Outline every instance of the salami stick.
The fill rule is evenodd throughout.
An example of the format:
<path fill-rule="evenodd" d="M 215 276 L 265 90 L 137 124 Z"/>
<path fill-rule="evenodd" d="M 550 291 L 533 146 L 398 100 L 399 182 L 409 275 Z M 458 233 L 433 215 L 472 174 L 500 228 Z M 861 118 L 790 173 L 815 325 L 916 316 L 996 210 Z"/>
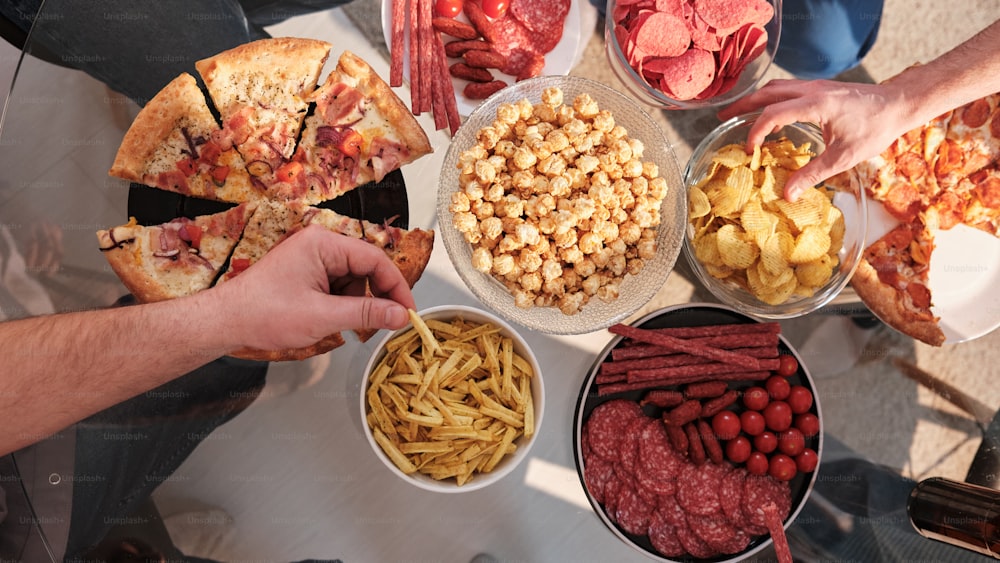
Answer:
<path fill-rule="evenodd" d="M 689 338 L 738 334 L 772 333 L 776 334 L 780 333 L 780 324 L 776 322 L 764 322 L 760 323 L 723 324 L 685 327 L 674 327 L 647 329 L 655 332 L 681 338 Z"/>
<path fill-rule="evenodd" d="M 683 378 L 695 376 L 701 376 L 703 380 L 710 380 L 715 375 L 721 376 L 746 371 L 742 366 L 718 362 L 711 363 L 650 369 L 634 370 L 627 372 L 626 381 L 630 383 L 655 380 L 668 380 L 674 378 Z M 758 369 L 775 371 L 780 363 L 779 359 L 764 359 L 759 362 Z"/>
<path fill-rule="evenodd" d="M 778 353 L 777 345 L 779 340 L 777 334 L 737 334 L 694 338 L 686 339 L 690 343 L 727 349 L 735 352 L 737 348 L 748 348 L 765 347 L 769 349 L 770 356 L 755 356 L 759 357 L 776 357 Z M 624 347 L 615 348 L 612 352 L 612 359 L 620 360 L 676 354 L 676 350 L 666 347 L 640 343 Z"/>
<path fill-rule="evenodd" d="M 666 379 L 637 382 L 633 383 L 623 382 L 598 385 L 598 396 L 604 396 L 615 393 L 656 389 L 654 388 L 667 387 L 687 383 L 692 383 L 705 380 L 709 378 L 730 381 L 759 381 L 767 379 L 773 373 L 769 371 L 754 371 L 752 372 L 742 372 L 712 376 L 701 376 L 677 377 Z"/>
<path fill-rule="evenodd" d="M 390 68 L 389 85 L 393 87 L 398 87 L 402 85 L 403 81 L 403 71 L 404 43 L 405 39 L 404 28 L 407 6 L 409 0 L 392 0 L 391 14 L 390 57 Z"/>
<path fill-rule="evenodd" d="M 431 58 L 433 71 L 430 75 L 431 89 L 432 111 L 436 130 L 441 130 L 448 126 L 448 121 L 445 109 L 445 101 L 444 82 L 450 82 L 450 77 L 446 69 L 446 65 L 443 54 L 443 46 L 440 39 L 439 33 L 432 31 L 429 40 L 431 44 Z"/>
<path fill-rule="evenodd" d="M 602 375 L 610 375 L 624 373 L 631 370 L 710 363 L 714 360 L 689 354 L 682 354 L 673 353 L 669 355 L 660 355 L 648 357 L 643 356 L 632 359 L 623 359 L 602 363 L 598 371 Z M 776 347 L 755 347 L 753 348 L 735 348 L 730 351 L 758 358 L 774 358 L 778 356 Z"/>
<path fill-rule="evenodd" d="M 432 111 L 432 96 L 431 85 L 436 74 L 434 69 L 433 44 L 432 12 L 433 8 L 432 0 L 418 0 L 419 4 L 419 55 L 422 63 L 420 87 L 420 113 Z"/>
<path fill-rule="evenodd" d="M 704 346 L 665 334 L 661 334 L 621 324 L 617 324 L 609 327 L 609 331 L 640 341 L 681 351 L 696 355 L 713 359 L 717 361 L 740 366 L 745 369 L 752 370 L 760 369 L 758 359 L 748 356 L 713 347 Z"/>
<path fill-rule="evenodd" d="M 418 21 L 419 7 L 418 3 L 422 0 L 405 0 L 409 9 L 410 22 L 409 45 L 411 111 L 415 115 L 420 115 L 421 111 L 421 106 L 420 85 L 422 81 L 419 51 L 419 28 Z"/>
<path fill-rule="evenodd" d="M 444 48 L 443 41 L 439 36 L 435 43 L 435 47 L 440 67 L 439 73 L 443 91 L 444 113 L 447 118 L 447 123 L 451 135 L 454 135 L 461 124 L 461 117 L 458 112 L 456 96 L 453 83 L 451 79 L 447 61 L 447 57 Z"/>

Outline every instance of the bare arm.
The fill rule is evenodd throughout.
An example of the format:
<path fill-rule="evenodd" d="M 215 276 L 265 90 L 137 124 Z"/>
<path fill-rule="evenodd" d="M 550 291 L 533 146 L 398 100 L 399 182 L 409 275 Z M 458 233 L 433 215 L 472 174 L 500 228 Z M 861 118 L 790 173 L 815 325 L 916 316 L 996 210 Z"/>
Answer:
<path fill-rule="evenodd" d="M 163 384 L 199 366 L 245 346 L 267 349 L 307 346 L 332 333 L 353 328 L 398 328 L 407 324 L 406 308 L 415 308 L 410 290 L 397 268 L 375 246 L 315 227 L 296 234 L 234 280 L 189 297 L 158 303 L 112 309 L 61 314 L 0 323 L 0 352 L 4 365 L 0 373 L 0 410 L 5 416 L 4 431 L 0 433 L 0 455 L 19 449 L 105 408 Z M 364 286 L 369 285 L 376 298 L 363 297 Z M 332 281 L 336 282 L 338 295 L 330 295 Z"/>
<path fill-rule="evenodd" d="M 794 199 L 805 189 L 882 152 L 898 137 L 944 113 L 988 94 L 1000 91 L 1000 21 L 997 21 L 954 49 L 926 64 L 913 66 L 879 85 L 823 81 L 775 80 L 723 110 L 718 116 L 723 119 L 764 108 L 748 136 L 748 146 L 759 145 L 768 133 L 794 122 L 813 122 L 821 127 L 827 147 L 822 154 L 791 176 L 786 187 L 786 198 Z"/>

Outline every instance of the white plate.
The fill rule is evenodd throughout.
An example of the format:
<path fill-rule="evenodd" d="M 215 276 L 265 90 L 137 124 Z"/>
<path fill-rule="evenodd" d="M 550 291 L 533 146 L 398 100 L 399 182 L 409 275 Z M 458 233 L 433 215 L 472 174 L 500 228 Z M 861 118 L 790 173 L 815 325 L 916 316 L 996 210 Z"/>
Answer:
<path fill-rule="evenodd" d="M 932 312 L 940 318 L 939 325 L 945 336 L 945 343 L 953 344 L 969 341 L 985 335 L 1000 327 L 1000 292 L 995 288 L 1000 287 L 1000 240 L 980 230 L 963 225 L 958 225 L 950 229 L 933 231 L 935 247 L 931 259 L 928 283 L 933 303 Z M 867 242 L 875 242 L 898 224 L 897 220 L 887 213 L 880 204 L 870 201 Z"/>
<path fill-rule="evenodd" d="M 581 40 L 581 16 L 579 2 L 582 0 L 572 0 L 564 25 L 563 34 L 560 41 L 553 50 L 545 55 L 546 62 L 541 75 L 567 75 L 576 61 Z M 468 81 L 453 78 L 459 114 L 464 117 L 469 115 L 482 100 L 470 99 L 463 95 L 462 90 Z M 382 0 L 381 9 L 381 20 L 384 38 L 387 48 L 391 48 L 391 18 L 392 0 Z M 409 81 L 409 54 L 408 41 L 404 41 L 404 53 L 403 74 L 405 79 Z M 492 72 L 497 79 L 505 81 L 509 85 L 515 83 L 515 77 L 493 70 Z M 407 13 L 404 30 L 411 30 Z M 463 13 L 456 19 L 468 23 L 468 20 Z M 449 64 L 456 60 L 449 58 Z"/>

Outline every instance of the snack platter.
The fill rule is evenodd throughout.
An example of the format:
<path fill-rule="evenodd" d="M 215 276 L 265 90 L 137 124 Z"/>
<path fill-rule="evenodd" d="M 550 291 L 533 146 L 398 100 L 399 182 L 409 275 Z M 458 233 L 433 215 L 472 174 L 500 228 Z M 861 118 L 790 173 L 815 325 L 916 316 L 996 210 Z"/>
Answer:
<path fill-rule="evenodd" d="M 607 394 L 599 394 L 597 379 L 602 364 L 609 360 L 613 350 L 623 345 L 624 336 L 615 336 L 598 355 L 582 384 L 573 419 L 574 460 L 581 483 L 596 514 L 610 531 L 625 543 L 652 558 L 661 561 L 676 561 L 659 553 L 647 535 L 628 532 L 588 488 L 584 473 L 588 456 L 585 450 L 583 433 L 588 420 L 597 407 L 610 401 L 626 400 L 640 402 L 646 390 L 627 391 Z M 756 323 L 754 319 L 734 310 L 716 304 L 697 303 L 664 308 L 635 321 L 632 326 L 645 329 L 706 326 L 711 325 Z M 791 494 L 791 508 L 783 523 L 786 529 L 796 517 L 813 489 L 817 475 L 817 471 L 805 472 L 800 471 L 789 482 Z M 765 533 L 754 537 L 741 552 L 729 556 L 720 554 L 706 559 L 682 557 L 679 561 L 736 561 L 759 551 L 771 543 L 771 536 Z M 814 386 L 807 368 L 799 360 L 797 371 L 787 379 L 790 384 L 804 386 L 812 391 Z M 822 457 L 822 431 L 806 439 L 806 447 L 815 451 L 820 461 Z M 783 337 L 779 337 L 778 353 L 791 355 L 799 359 L 798 354 Z M 663 409 L 648 404 L 642 407 L 643 413 L 652 421 L 663 414 Z M 746 382 L 730 382 L 730 388 L 740 391 L 760 383 Z M 821 420 L 821 408 L 817 398 L 808 411 Z M 734 405 L 729 408 L 739 412 L 742 407 Z"/>

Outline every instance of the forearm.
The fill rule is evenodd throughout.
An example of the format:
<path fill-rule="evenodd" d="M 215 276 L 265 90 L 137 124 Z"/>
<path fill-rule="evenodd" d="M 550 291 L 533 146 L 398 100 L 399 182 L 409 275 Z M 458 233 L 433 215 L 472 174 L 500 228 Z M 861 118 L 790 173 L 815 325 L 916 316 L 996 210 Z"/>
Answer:
<path fill-rule="evenodd" d="M 46 316 L 0 323 L 0 356 L 3 366 L 0 376 L 0 412 L 4 413 L 5 427 L 0 436 L 0 454 L 16 450 L 101 410 L 151 389 L 231 351 L 237 346 L 229 340 L 223 325 L 225 315 L 206 293 L 194 297 L 146 305 Z"/>
<path fill-rule="evenodd" d="M 913 127 L 921 125 L 940 115 L 986 95 L 1000 91 L 1000 19 L 965 42 L 928 63 L 911 67 L 886 82 L 887 86 L 903 100 L 903 109 L 911 118 Z"/>

